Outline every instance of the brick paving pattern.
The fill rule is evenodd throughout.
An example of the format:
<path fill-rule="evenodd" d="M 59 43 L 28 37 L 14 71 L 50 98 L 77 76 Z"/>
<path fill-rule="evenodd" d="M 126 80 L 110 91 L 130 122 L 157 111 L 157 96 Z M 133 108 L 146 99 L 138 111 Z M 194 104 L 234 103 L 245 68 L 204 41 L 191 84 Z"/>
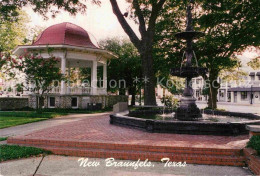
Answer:
<path fill-rule="evenodd" d="M 28 135 L 18 136 L 8 138 L 7 142 L 9 143 L 43 148 L 51 151 L 55 154 L 84 157 L 105 158 L 112 157 L 116 159 L 135 160 L 141 159 L 142 160 L 148 159 L 151 161 L 160 161 L 162 158 L 167 157 L 171 159 L 171 161 L 186 161 L 187 163 L 204 164 L 238 166 L 245 166 L 245 158 L 241 152 L 248 140 L 248 135 L 234 136 L 221 136 L 199 135 L 170 134 L 158 133 L 150 133 L 135 129 L 117 126 L 109 124 L 109 114 L 96 114 L 94 115 L 85 115 L 89 116 L 82 120 L 71 122 L 37 131 Z"/>
<path fill-rule="evenodd" d="M 171 134 L 159 133 L 150 133 L 146 132 L 136 129 L 132 129 L 124 127 L 117 126 L 109 124 L 109 115 L 108 114 L 104 115 L 86 115 L 91 116 L 79 121 L 68 123 L 58 126 L 52 127 L 37 131 L 28 135 L 15 137 L 15 138 L 32 139 L 60 140 L 77 141 L 106 142 L 110 143 L 125 144 L 140 144 L 158 146 L 166 146 L 187 147 L 210 148 L 234 148 L 239 149 L 243 148 L 248 140 L 248 135 L 232 136 L 222 136 L 200 135 Z"/>

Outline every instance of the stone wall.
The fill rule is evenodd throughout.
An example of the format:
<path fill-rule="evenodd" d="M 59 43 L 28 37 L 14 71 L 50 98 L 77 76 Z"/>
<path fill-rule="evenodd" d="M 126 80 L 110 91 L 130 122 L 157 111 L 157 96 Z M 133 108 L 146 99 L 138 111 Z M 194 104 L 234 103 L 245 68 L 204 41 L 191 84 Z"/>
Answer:
<path fill-rule="evenodd" d="M 88 104 L 94 104 L 101 103 L 103 108 L 112 107 L 113 107 L 113 105 L 119 102 L 126 102 L 128 101 L 128 97 L 127 96 L 117 95 L 91 95 L 87 96 L 81 95 L 47 95 L 49 96 L 45 96 L 44 103 L 44 107 L 47 108 L 49 107 L 49 100 L 48 102 L 49 97 L 55 97 L 55 108 L 72 108 L 71 105 L 71 101 L 72 97 L 77 97 L 78 99 L 78 108 L 81 109 L 87 109 Z M 36 98 L 34 95 L 30 95 L 29 98 L 29 107 L 34 108 L 36 108 Z"/>
<path fill-rule="evenodd" d="M 24 108 L 29 106 L 28 102 L 28 98 L 22 98 L 6 97 L 0 97 L 0 110 L 15 110 Z"/>

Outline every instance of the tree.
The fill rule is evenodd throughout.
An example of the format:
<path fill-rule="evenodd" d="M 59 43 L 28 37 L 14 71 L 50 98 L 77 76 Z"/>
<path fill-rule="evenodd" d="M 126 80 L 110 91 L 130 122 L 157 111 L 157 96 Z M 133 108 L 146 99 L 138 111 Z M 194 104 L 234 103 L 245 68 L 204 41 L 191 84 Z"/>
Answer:
<path fill-rule="evenodd" d="M 25 11 L 20 11 L 18 12 L 19 16 L 17 16 L 17 21 L 4 21 L 0 26 L 0 52 L 7 52 L 9 53 L 18 45 L 24 44 L 24 39 L 26 38 L 28 31 L 27 23 L 29 22 L 29 18 Z"/>
<path fill-rule="evenodd" d="M 142 63 L 142 68 L 143 76 L 149 80 L 149 81 L 145 83 L 144 88 L 144 105 L 156 105 L 155 92 L 155 84 L 156 86 L 155 79 L 154 65 L 153 54 L 153 48 L 155 33 L 156 21 L 159 16 L 164 4 L 166 0 L 161 0 L 157 1 L 153 0 L 152 1 L 142 0 L 127 1 L 131 3 L 131 5 L 133 14 L 137 23 L 138 21 L 140 35 L 142 36 L 140 40 L 135 33 L 126 20 L 127 12 L 123 15 L 118 5 L 117 0 L 109 0 L 112 6 L 113 12 L 116 16 L 119 22 L 126 33 L 129 37 L 131 41 L 137 49 L 140 54 Z"/>
<path fill-rule="evenodd" d="M 253 59 L 249 62 L 246 64 L 249 66 L 253 69 L 255 70 L 260 69 L 260 56 L 257 57 Z"/>
<path fill-rule="evenodd" d="M 211 2 L 202 0 L 200 5 L 202 9 L 201 13 L 197 18 L 198 25 L 201 30 L 205 31 L 206 36 L 199 41 L 197 45 L 199 58 L 201 58 L 200 63 L 209 69 L 209 76 L 204 75 L 204 78 L 209 80 L 210 91 L 209 95 L 208 106 L 213 109 L 217 108 L 217 96 L 219 85 L 216 81 L 221 70 L 233 68 L 238 64 L 238 60 L 234 58 L 235 55 L 244 51 L 247 47 L 252 46 L 258 47 L 260 39 L 258 22 L 260 21 L 259 5 L 260 5 L 259 1 L 255 0 L 236 1 L 234 0 L 224 1 L 220 0 Z"/>
<path fill-rule="evenodd" d="M 53 82 L 59 82 L 63 79 L 63 75 L 61 74 L 60 69 L 56 66 L 59 61 L 59 59 L 54 57 L 51 57 L 47 59 L 40 56 L 36 54 L 28 53 L 27 52 L 24 56 L 20 56 L 15 62 L 16 62 L 16 68 L 18 68 L 21 72 L 25 74 L 25 83 L 26 89 L 30 91 L 35 93 L 38 99 L 39 104 L 37 104 L 38 108 L 42 108 L 44 98 L 44 94 L 49 92 L 52 88 L 51 85 L 55 83 Z"/>
<path fill-rule="evenodd" d="M 131 105 L 135 105 L 135 97 L 138 91 L 141 87 L 141 82 L 142 80 L 140 79 L 142 74 L 141 69 L 141 61 L 140 56 L 138 52 L 131 42 L 127 40 L 122 40 L 115 38 L 111 38 L 113 39 L 107 39 L 103 41 L 100 42 L 101 49 L 102 48 L 111 51 L 117 55 L 118 57 L 117 59 L 111 60 L 108 66 L 108 81 L 112 80 L 116 80 L 117 82 L 121 80 L 125 80 L 125 87 L 120 87 L 123 85 L 117 84 L 117 86 L 111 90 L 111 87 L 109 86 L 110 91 L 112 91 L 119 90 L 120 94 L 125 94 L 125 91 L 128 90 L 129 94 L 132 95 Z"/>
<path fill-rule="evenodd" d="M 40 1 L 32 0 L 1 0 L 0 3 L 0 23 L 4 21 L 16 21 L 19 15 L 18 11 L 22 9 L 21 8 L 25 6 L 30 5 L 34 11 L 39 13 L 45 17 L 46 18 L 47 18 L 46 14 L 48 13 L 46 12 L 51 12 L 53 17 L 54 17 L 62 10 L 68 11 L 70 13 L 74 15 L 79 11 L 83 13 L 85 12 L 87 7 L 85 3 L 79 0 L 65 0 L 67 1 L 59 0 L 38 0 Z M 90 1 L 96 4 L 100 4 L 100 0 L 92 0 Z"/>
<path fill-rule="evenodd" d="M 205 0 L 198 0 L 195 5 L 196 9 L 193 10 L 194 18 L 194 27 L 196 31 L 203 31 L 206 35 L 195 42 L 193 48 L 199 61 L 199 65 L 208 68 L 209 72 L 207 75 L 203 75 L 204 79 L 207 80 L 210 90 L 208 93 L 209 98 L 208 101 L 208 106 L 213 109 L 217 108 L 217 96 L 219 85 L 217 79 L 222 69 L 223 70 L 227 70 L 233 68 L 238 64 L 238 60 L 234 56 L 239 53 L 243 52 L 246 48 L 251 46 L 258 47 L 260 40 L 259 24 L 260 14 L 258 9 L 260 1 L 254 0 L 239 1 L 231 0 L 226 1 L 220 0 L 209 1 Z M 166 56 L 165 61 L 166 65 L 173 65 L 173 64 L 181 66 L 181 55 L 184 47 L 182 41 L 177 41 L 173 34 L 176 33 L 176 29 L 179 31 L 184 31 L 185 25 L 185 2 L 176 2 L 177 6 L 170 6 L 166 3 L 163 13 L 167 12 L 171 14 L 163 15 L 159 20 L 157 30 L 158 36 L 157 45 L 157 53 L 161 53 Z M 175 14 L 177 10 L 179 14 Z"/>

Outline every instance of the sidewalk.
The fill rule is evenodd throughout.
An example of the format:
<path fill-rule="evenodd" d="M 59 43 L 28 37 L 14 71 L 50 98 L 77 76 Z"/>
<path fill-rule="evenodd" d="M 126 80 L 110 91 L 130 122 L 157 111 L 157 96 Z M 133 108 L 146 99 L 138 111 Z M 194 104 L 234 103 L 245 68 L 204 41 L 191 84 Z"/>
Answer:
<path fill-rule="evenodd" d="M 260 104 L 256 104 L 242 103 L 238 103 L 224 102 L 217 102 L 218 105 L 224 105 L 239 106 L 244 106 L 259 107 L 260 109 Z M 201 104 L 207 104 L 207 101 L 196 101 L 197 104 L 203 103 Z"/>
<path fill-rule="evenodd" d="M 2 129 L 0 129 L 0 136 L 2 137 L 6 137 L 19 135 L 23 135 L 34 132 L 35 131 L 51 127 L 60 125 L 66 123 L 74 122 L 80 120 L 89 116 L 93 116 L 93 114 L 70 114 L 68 115 L 50 119 L 48 120 L 31 123 L 16 126 Z M 98 113 L 101 114 L 107 114 L 105 113 Z"/>
<path fill-rule="evenodd" d="M 96 167 L 82 167 L 78 161 L 79 157 L 72 157 L 58 156 L 50 155 L 45 157 L 42 162 L 36 174 L 36 175 L 53 176 L 79 175 L 104 176 L 102 175 L 120 176 L 124 175 L 131 176 L 178 176 L 182 175 L 197 176 L 209 176 L 213 175 L 218 176 L 227 175 L 225 176 L 238 175 L 243 176 L 248 175 L 252 175 L 250 171 L 246 168 L 239 167 L 219 166 L 199 165 L 189 164 L 185 167 L 164 167 L 164 163 L 158 162 L 152 162 L 152 167 L 140 167 L 136 169 L 129 167 L 106 167 L 105 159 L 88 158 L 91 162 L 95 161 L 100 163 L 100 165 Z M 1 175 L 9 176 L 18 175 L 33 175 L 42 158 L 40 157 L 24 159 L 6 162 L 0 164 L 1 171 Z M 127 162 L 126 160 L 114 160 L 120 163 L 120 161 Z"/>
<path fill-rule="evenodd" d="M 217 108 L 220 109 L 226 109 L 224 110 L 234 112 L 250 113 L 259 114 L 260 116 L 260 105 L 258 104 L 252 104 L 254 105 L 246 104 L 236 104 L 234 103 L 232 104 L 228 102 L 218 102 L 217 104 Z M 207 102 L 197 101 L 196 100 L 196 104 L 197 104 L 199 108 L 203 108 L 207 107 Z"/>

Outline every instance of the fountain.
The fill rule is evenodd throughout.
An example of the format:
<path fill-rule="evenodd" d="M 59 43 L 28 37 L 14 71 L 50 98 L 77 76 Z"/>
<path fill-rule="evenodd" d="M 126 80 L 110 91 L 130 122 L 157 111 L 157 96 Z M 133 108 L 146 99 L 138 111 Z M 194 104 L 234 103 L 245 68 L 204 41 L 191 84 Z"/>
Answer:
<path fill-rule="evenodd" d="M 186 79 L 185 87 L 183 95 L 180 101 L 180 106 L 177 110 L 175 114 L 175 118 L 179 120 L 188 121 L 198 120 L 198 119 L 202 117 L 200 110 L 196 105 L 195 101 L 197 100 L 193 97 L 192 80 L 191 82 L 192 78 L 197 77 L 207 72 L 207 69 L 205 68 L 198 67 L 197 61 L 196 59 L 196 63 L 195 67 L 192 63 L 192 59 L 195 54 L 192 48 L 193 39 L 197 38 L 204 35 L 200 32 L 193 31 L 192 22 L 192 15 L 191 10 L 193 10 L 191 0 L 187 8 L 187 26 L 185 32 L 178 33 L 175 35 L 177 38 L 186 40 L 186 45 L 187 47 L 185 52 L 186 62 L 184 66 L 179 68 L 172 68 L 171 71 L 171 75 L 181 77 Z"/>
<path fill-rule="evenodd" d="M 110 116 L 110 124 L 124 126 L 141 129 L 151 132 L 170 133 L 190 134 L 197 135 L 195 134 L 212 135 L 235 135 L 248 134 L 248 131 L 245 125 L 260 124 L 260 116 L 255 114 L 221 111 L 201 110 L 196 106 L 196 100 L 193 96 L 192 82 L 191 79 L 207 73 L 207 69 L 198 66 L 198 63 L 192 47 L 193 40 L 203 35 L 204 33 L 193 31 L 191 9 L 192 11 L 193 0 L 190 0 L 187 9 L 187 26 L 185 32 L 178 33 L 175 35 L 177 38 L 186 40 L 185 63 L 179 68 L 171 68 L 171 75 L 181 77 L 186 79 L 185 89 L 181 99 L 180 105 L 173 115 L 173 110 L 162 107 L 162 110 L 157 109 L 161 107 L 146 107 L 148 106 L 141 107 L 137 110 L 130 111 L 129 113 L 124 112 L 112 114 Z M 193 64 L 193 57 L 195 58 L 196 64 Z"/>

